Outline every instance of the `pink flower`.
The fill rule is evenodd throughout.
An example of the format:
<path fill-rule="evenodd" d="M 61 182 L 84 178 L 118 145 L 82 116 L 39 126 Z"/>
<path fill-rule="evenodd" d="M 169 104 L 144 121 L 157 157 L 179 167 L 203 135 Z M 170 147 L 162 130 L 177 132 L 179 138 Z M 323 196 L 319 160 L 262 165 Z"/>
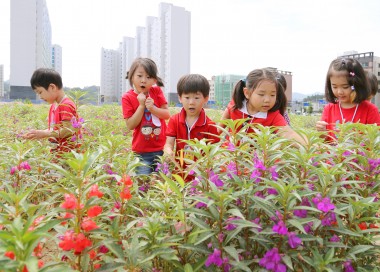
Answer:
<path fill-rule="evenodd" d="M 76 208 L 78 204 L 77 201 L 76 197 L 72 194 L 65 194 L 64 196 L 65 200 L 63 204 L 61 206 L 62 208 L 72 210 Z"/>

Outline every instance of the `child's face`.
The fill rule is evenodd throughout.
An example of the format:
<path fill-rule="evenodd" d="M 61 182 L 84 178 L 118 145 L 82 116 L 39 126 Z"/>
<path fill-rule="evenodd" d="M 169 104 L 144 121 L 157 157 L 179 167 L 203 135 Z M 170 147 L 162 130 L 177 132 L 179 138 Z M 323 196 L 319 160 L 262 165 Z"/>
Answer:
<path fill-rule="evenodd" d="M 55 86 L 54 84 L 50 84 L 47 90 L 43 87 L 35 87 L 34 91 L 36 92 L 36 93 L 40 98 L 41 99 L 50 104 L 52 104 L 56 101 L 57 97 L 56 92 L 54 92 Z"/>
<path fill-rule="evenodd" d="M 203 107 L 207 102 L 208 101 L 208 97 L 204 97 L 202 93 L 198 91 L 199 92 L 193 93 L 189 93 L 187 94 L 183 93 L 179 98 L 180 102 L 182 103 L 183 107 L 186 112 L 187 117 L 198 117 Z"/>
<path fill-rule="evenodd" d="M 352 90 L 350 84 L 348 83 L 347 76 L 347 72 L 345 71 L 342 71 L 338 72 L 333 72 L 330 78 L 331 86 L 332 91 L 334 95 L 338 100 L 341 104 L 351 104 L 351 96 Z"/>
<path fill-rule="evenodd" d="M 147 94 L 152 86 L 157 83 L 157 80 L 149 76 L 141 65 L 135 70 L 135 71 L 132 77 L 132 82 L 135 89 L 137 93 L 143 93 Z"/>
<path fill-rule="evenodd" d="M 258 112 L 267 112 L 275 105 L 276 101 L 277 93 L 276 84 L 273 82 L 267 80 L 263 80 L 263 81 L 259 83 L 257 87 L 252 91 L 244 87 L 244 93 L 248 100 L 247 104 L 247 108 L 250 114 L 255 114 Z"/>

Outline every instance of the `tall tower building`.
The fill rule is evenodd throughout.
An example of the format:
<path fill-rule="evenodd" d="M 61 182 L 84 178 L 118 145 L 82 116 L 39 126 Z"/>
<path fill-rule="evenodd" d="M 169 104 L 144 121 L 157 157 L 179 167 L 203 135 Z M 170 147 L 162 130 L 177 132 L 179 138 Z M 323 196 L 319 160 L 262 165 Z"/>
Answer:
<path fill-rule="evenodd" d="M 62 76 L 62 47 L 56 44 L 55 43 L 52 47 L 52 68 L 56 71 Z"/>
<path fill-rule="evenodd" d="M 113 89 L 114 95 L 118 97 L 118 101 L 120 101 L 122 93 L 130 89 L 129 83 L 125 78 L 127 72 L 133 60 L 138 57 L 144 57 L 151 58 L 157 64 L 159 75 L 163 80 L 165 87 L 162 88 L 169 103 L 179 103 L 176 88 L 178 80 L 181 76 L 190 72 L 190 38 L 191 34 L 190 21 L 190 13 L 183 8 L 174 6 L 172 4 L 160 3 L 159 8 L 159 17 L 154 17 L 150 16 L 146 17 L 146 27 L 136 26 L 136 34 L 135 38 L 124 37 L 118 49 L 120 62 L 119 68 L 111 72 L 118 75 L 121 82 L 116 89 L 107 85 L 106 81 L 100 84 L 105 90 Z M 101 72 L 101 78 L 107 78 L 103 74 L 113 66 L 109 66 L 106 70 L 102 63 Z M 102 52 L 102 58 L 106 66 L 106 62 Z"/>
<path fill-rule="evenodd" d="M 119 84 L 120 80 L 120 54 L 118 50 L 106 49 L 102 48 L 101 53 L 101 70 L 100 93 L 100 102 L 116 102 L 120 99 L 117 96 L 119 88 L 120 88 Z"/>
<path fill-rule="evenodd" d="M 11 23 L 10 40 L 10 99 L 36 99 L 36 95 L 30 87 L 30 79 L 34 70 L 41 67 L 52 68 L 51 42 L 52 38 L 51 26 L 47 6 L 45 0 L 12 0 L 10 5 L 11 15 L 10 19 Z"/>
<path fill-rule="evenodd" d="M 158 64 L 159 72 L 163 79 L 165 87 L 165 92 L 168 103 L 179 103 L 176 87 L 178 81 L 181 76 L 190 72 L 190 66 L 191 18 L 190 12 L 181 7 L 173 6 L 172 4 L 160 3 L 159 8 L 159 17 L 161 33 L 160 42 L 160 58 L 155 60 Z"/>

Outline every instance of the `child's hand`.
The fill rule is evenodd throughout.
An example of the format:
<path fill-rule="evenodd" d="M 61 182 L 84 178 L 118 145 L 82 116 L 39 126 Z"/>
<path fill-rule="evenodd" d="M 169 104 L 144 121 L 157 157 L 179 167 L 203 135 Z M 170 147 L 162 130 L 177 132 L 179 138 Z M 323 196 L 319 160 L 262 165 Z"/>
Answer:
<path fill-rule="evenodd" d="M 138 102 L 139 100 L 140 105 L 144 106 L 145 104 L 146 99 L 147 99 L 145 94 L 143 93 L 139 93 L 137 97 Z"/>
<path fill-rule="evenodd" d="M 326 131 L 326 127 L 328 124 L 327 122 L 323 121 L 317 121 L 316 124 L 316 129 L 319 131 Z"/>
<path fill-rule="evenodd" d="M 30 130 L 30 131 L 23 135 L 23 138 L 31 140 L 37 139 L 41 139 L 44 138 L 49 137 L 49 131 L 45 130 Z"/>
<path fill-rule="evenodd" d="M 147 97 L 149 98 L 146 98 L 145 104 L 146 108 L 150 111 L 153 109 L 154 105 L 154 99 L 151 98 L 151 97 Z"/>

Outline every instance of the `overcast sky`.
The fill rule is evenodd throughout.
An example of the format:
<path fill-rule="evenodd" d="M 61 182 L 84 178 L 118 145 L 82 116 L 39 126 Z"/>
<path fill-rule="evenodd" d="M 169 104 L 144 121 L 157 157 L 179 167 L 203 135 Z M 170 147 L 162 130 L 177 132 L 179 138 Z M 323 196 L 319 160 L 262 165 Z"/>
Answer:
<path fill-rule="evenodd" d="M 63 84 L 68 87 L 81 87 L 100 84 L 100 56 L 101 48 L 116 49 L 123 36 L 135 37 L 136 26 L 145 26 L 147 16 L 158 16 L 159 2 L 170 3 L 182 7 L 191 12 L 191 73 L 200 73 L 209 78 L 213 75 L 228 74 L 238 74 L 245 75 L 255 68 L 272 67 L 293 72 L 293 91 L 308 94 L 323 91 L 326 72 L 331 61 L 340 54 L 347 51 L 374 52 L 376 56 L 380 56 L 380 0 L 374 0 L 244 0 L 174 0 L 168 1 L 148 0 L 46 0 L 52 27 L 52 43 L 62 45 L 63 55 Z M 10 0 L 0 0 L 0 64 L 4 64 L 5 80 L 9 79 L 10 45 Z"/>

